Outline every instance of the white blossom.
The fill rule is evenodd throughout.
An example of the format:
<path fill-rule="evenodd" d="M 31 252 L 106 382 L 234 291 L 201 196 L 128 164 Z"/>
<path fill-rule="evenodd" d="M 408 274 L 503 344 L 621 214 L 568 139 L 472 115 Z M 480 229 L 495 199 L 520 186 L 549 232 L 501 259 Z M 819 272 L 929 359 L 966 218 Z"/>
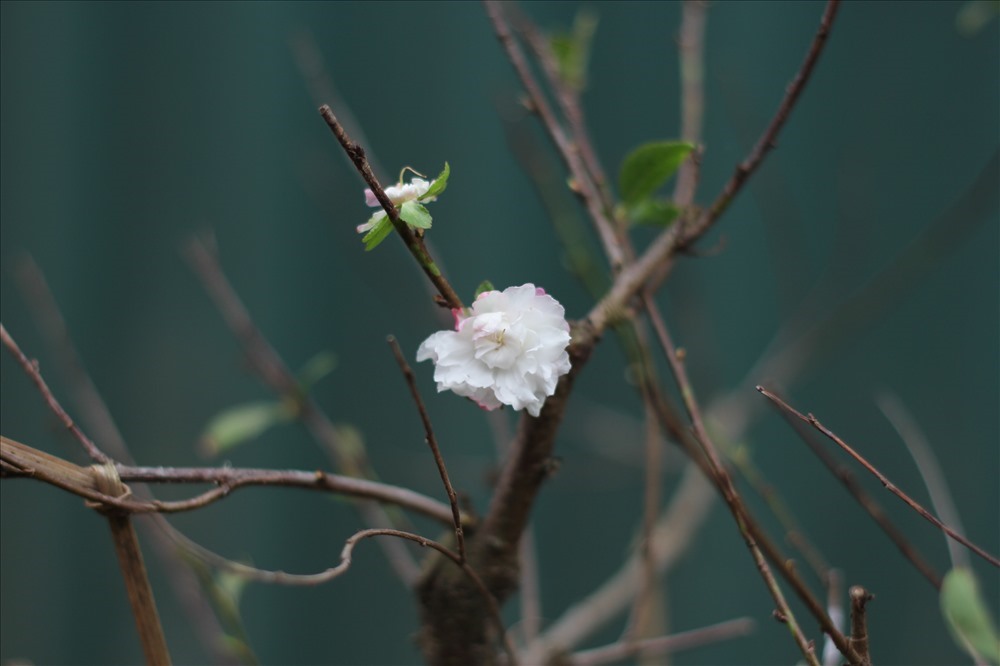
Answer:
<path fill-rule="evenodd" d="M 429 203 L 437 200 L 436 196 L 424 197 L 436 180 L 428 181 L 423 178 L 415 177 L 408 183 L 403 183 L 401 179 L 398 184 L 384 188 L 384 192 L 393 204 L 398 207 L 410 201 L 417 201 L 423 203 Z M 357 233 L 366 233 L 376 226 L 380 221 L 387 218 L 385 211 L 381 209 L 380 203 L 371 189 L 367 188 L 364 190 L 366 206 L 380 208 L 366 222 L 356 227 Z"/>
<path fill-rule="evenodd" d="M 408 183 L 401 183 L 384 188 L 384 192 L 393 204 L 398 206 L 405 202 L 421 198 L 429 189 L 432 183 L 422 178 L 414 178 Z M 366 205 L 370 207 L 380 207 L 381 205 L 371 189 L 365 189 L 365 197 Z M 425 200 L 428 202 L 432 201 L 437 197 L 431 197 Z"/>
<path fill-rule="evenodd" d="M 562 304 L 531 283 L 498 291 L 488 291 L 479 295 L 468 312 L 455 310 L 456 330 L 435 332 L 419 346 L 416 357 L 418 361 L 430 359 L 435 363 L 434 377 L 438 391 L 450 390 L 474 401 L 485 409 L 492 410 L 506 404 L 517 410 L 526 409 L 533 416 L 538 416 L 546 398 L 554 393 L 559 378 L 570 370 L 570 362 L 567 347 L 570 341 L 569 328 Z"/>

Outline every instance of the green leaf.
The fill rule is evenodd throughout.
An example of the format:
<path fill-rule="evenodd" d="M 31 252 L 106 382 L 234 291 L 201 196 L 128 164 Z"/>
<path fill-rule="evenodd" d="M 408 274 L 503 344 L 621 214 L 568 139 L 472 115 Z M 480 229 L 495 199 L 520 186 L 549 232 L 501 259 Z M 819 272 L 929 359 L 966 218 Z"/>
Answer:
<path fill-rule="evenodd" d="M 636 224 L 659 227 L 669 226 L 679 215 L 679 208 L 668 201 L 650 198 L 641 200 L 628 209 L 629 219 Z"/>
<path fill-rule="evenodd" d="M 307 361 L 297 375 L 298 380 L 303 392 L 308 392 L 310 388 L 336 368 L 338 361 L 336 354 L 328 350 L 324 350 L 319 352 Z"/>
<path fill-rule="evenodd" d="M 623 161 L 619 176 L 620 193 L 625 203 L 631 206 L 650 196 L 672 176 L 695 147 L 691 143 L 675 141 L 663 141 L 644 144 L 633 150 Z"/>
<path fill-rule="evenodd" d="M 287 422 L 294 418 L 294 411 L 291 403 L 270 401 L 248 403 L 227 409 L 215 416 L 208 424 L 201 438 L 201 447 L 210 455 L 215 455 L 255 438 L 274 425 Z"/>
<path fill-rule="evenodd" d="M 597 27 L 598 21 L 594 14 L 586 10 L 581 10 L 577 14 L 570 32 L 556 33 L 550 39 L 550 45 L 555 57 L 560 77 L 568 86 L 579 92 L 585 89 L 587 84 L 587 70 L 590 54 L 592 39 Z"/>
<path fill-rule="evenodd" d="M 400 218 L 411 226 L 422 229 L 430 229 L 432 222 L 432 217 L 424 206 L 416 201 L 408 201 L 403 203 L 400 209 Z"/>
<path fill-rule="evenodd" d="M 494 285 L 488 280 L 484 280 L 477 288 L 475 292 L 475 298 L 477 298 L 483 293 L 490 291 L 494 291 L 495 289 Z"/>
<path fill-rule="evenodd" d="M 362 241 L 364 242 L 366 251 L 370 251 L 379 245 L 390 234 L 393 229 L 392 222 L 384 212 L 374 226 L 363 236 Z"/>
<path fill-rule="evenodd" d="M 956 567 L 947 573 L 942 583 L 940 594 L 940 601 L 942 612 L 953 637 L 961 648 L 974 657 L 973 651 L 980 657 L 988 660 L 995 664 L 1000 664 L 1000 637 L 980 593 L 977 581 L 971 571 L 962 567 Z"/>
<path fill-rule="evenodd" d="M 450 167 L 447 161 L 445 163 L 444 168 L 435 180 L 431 184 L 428 190 L 420 199 L 423 200 L 440 195 L 446 189 L 449 176 L 450 176 Z"/>

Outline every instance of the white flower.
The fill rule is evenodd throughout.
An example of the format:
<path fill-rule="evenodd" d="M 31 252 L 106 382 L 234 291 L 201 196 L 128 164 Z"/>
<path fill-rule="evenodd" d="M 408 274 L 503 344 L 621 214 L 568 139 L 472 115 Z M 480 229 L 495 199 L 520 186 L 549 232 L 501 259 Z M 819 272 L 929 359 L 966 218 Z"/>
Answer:
<path fill-rule="evenodd" d="M 408 167 L 401 172 L 399 182 L 383 190 L 394 206 L 399 207 L 399 217 L 412 228 L 429 229 L 433 220 L 423 204 L 435 201 L 447 186 L 450 168 L 446 161 L 444 169 L 438 177 L 431 181 L 421 177 L 415 177 L 408 183 L 403 183 L 403 176 L 407 170 L 413 171 Z M 367 250 L 372 249 L 384 240 L 393 229 L 386 212 L 371 189 L 364 189 L 366 205 L 377 209 L 366 222 L 356 227 L 357 232 L 366 235 L 363 239 Z"/>
<path fill-rule="evenodd" d="M 384 192 L 394 205 L 398 206 L 408 201 L 419 199 L 429 190 L 432 183 L 422 178 L 413 178 L 410 183 L 402 183 L 385 188 Z M 370 207 L 382 207 L 371 189 L 365 189 L 365 197 L 366 205 Z M 437 197 L 431 197 L 426 200 L 428 202 L 432 201 Z"/>
<path fill-rule="evenodd" d="M 570 370 L 570 361 L 566 349 L 570 341 L 569 328 L 563 307 L 542 289 L 529 284 L 498 291 L 488 291 L 479 295 L 468 313 L 455 310 L 456 330 L 435 332 L 419 346 L 416 357 L 418 361 L 430 359 L 436 364 L 434 375 L 438 391 L 450 390 L 473 400 L 486 410 L 493 410 L 505 403 L 517 410 L 526 409 L 533 416 L 538 416 L 546 398 L 554 393 L 559 378 Z"/>

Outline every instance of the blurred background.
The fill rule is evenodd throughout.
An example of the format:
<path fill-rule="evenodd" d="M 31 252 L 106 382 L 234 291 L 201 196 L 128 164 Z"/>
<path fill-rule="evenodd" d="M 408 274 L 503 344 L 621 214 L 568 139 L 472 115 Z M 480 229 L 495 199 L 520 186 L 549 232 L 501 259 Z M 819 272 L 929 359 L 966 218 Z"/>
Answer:
<path fill-rule="evenodd" d="M 198 232 L 214 232 L 223 268 L 261 329 L 294 370 L 322 351 L 335 353 L 338 364 L 311 392 L 334 422 L 358 429 L 380 479 L 445 499 L 416 414 L 384 338 L 394 333 L 411 360 L 421 340 L 446 324 L 402 244 L 393 239 L 367 254 L 353 228 L 367 218 L 361 182 L 315 110 L 321 101 L 355 118 L 384 183 L 408 165 L 433 177 L 449 161 L 450 188 L 432 207 L 431 241 L 450 280 L 468 302 L 478 283 L 542 285 L 579 318 L 594 301 L 567 269 L 560 241 L 508 138 L 532 145 L 531 165 L 565 178 L 536 123 L 516 106 L 521 90 L 479 3 L 3 3 L 1 9 L 0 319 L 75 415 L 64 378 L 15 277 L 27 253 L 45 273 L 82 359 L 140 465 L 330 468 L 328 460 L 301 425 L 278 426 L 220 456 L 206 458 L 197 445 L 206 423 L 227 408 L 272 396 L 248 370 L 238 346 L 180 252 Z M 789 321 L 835 322 L 776 388 L 851 442 L 919 502 L 930 502 L 919 473 L 877 400 L 891 394 L 902 404 L 935 450 L 968 535 L 990 552 L 1000 552 L 997 192 L 998 22 L 969 26 L 965 2 L 845 3 L 815 74 L 774 151 L 701 247 L 710 253 L 681 261 L 659 297 L 703 403 L 749 411 L 739 441 L 830 564 L 877 595 L 869 613 L 872 655 L 882 665 L 966 662 L 941 621 L 935 593 L 751 386 L 771 379 L 752 370 L 776 334 Z M 0 662 L 133 664 L 142 658 L 106 525 L 79 498 L 30 480 L 0 482 Z M 619 347 L 609 335 L 583 373 L 556 449 L 563 462 L 534 509 L 545 619 L 550 622 L 612 574 L 628 554 L 642 514 L 642 413 Z M 373 542 L 359 545 L 350 573 L 316 589 L 248 585 L 240 606 L 251 646 L 262 663 L 418 663 L 416 606 Z M 819 25 L 822 2 L 716 3 L 709 8 L 705 49 L 705 153 L 698 202 L 710 203 L 769 120 Z M 644 141 L 676 138 L 679 130 L 677 38 L 681 7 L 673 3 L 586 3 L 598 19 L 584 103 L 597 152 L 611 175 L 631 149 Z M 799 657 L 724 507 L 716 501 L 688 551 L 662 581 L 671 630 L 680 631 L 743 615 L 758 620 L 750 637 L 678 654 L 674 663 L 791 663 Z M 184 534 L 229 557 L 295 572 L 319 571 L 335 562 L 344 539 L 363 525 L 349 504 L 289 489 L 248 489 L 210 507 L 170 519 Z M 416 372 L 455 485 L 483 511 L 496 458 L 495 432 L 516 422 L 511 412 L 491 421 L 470 402 L 433 391 L 432 368 L 424 363 Z M 0 357 L 2 434 L 80 463 L 83 453 L 53 418 L 22 371 L 5 351 Z M 162 561 L 147 550 L 147 562 L 175 662 L 200 664 L 211 660 L 170 588 Z M 939 573 L 950 567 L 943 536 L 868 479 L 861 480 Z M 567 30 L 581 3 L 531 3 L 522 7 L 546 30 Z M 972 558 L 995 618 L 999 603 L 997 571 Z M 684 462 L 671 452 L 662 471 L 667 500 L 678 483 Z M 780 541 L 781 527 L 744 481 L 754 510 Z M 611 643 L 625 626 L 621 617 L 585 645 Z M 555 193 L 571 220 L 586 220 L 570 194 Z M 957 214 L 952 209 L 985 172 L 986 182 Z M 323 63 L 326 75 L 304 77 L 302 59 Z M 907 263 L 889 279 L 878 277 L 902 255 Z M 800 609 L 799 619 L 814 639 L 820 634 Z M 643 246 L 654 233 L 640 228 L 632 238 Z M 442 534 L 439 526 L 417 522 L 429 537 Z"/>

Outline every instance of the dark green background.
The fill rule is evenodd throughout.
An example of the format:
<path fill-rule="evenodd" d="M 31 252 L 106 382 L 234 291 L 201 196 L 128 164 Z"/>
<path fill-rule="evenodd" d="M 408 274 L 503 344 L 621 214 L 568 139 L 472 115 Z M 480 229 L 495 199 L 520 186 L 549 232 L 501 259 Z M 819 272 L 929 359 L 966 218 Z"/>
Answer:
<path fill-rule="evenodd" d="M 65 388 L 12 276 L 19 254 L 29 251 L 46 273 L 82 356 L 137 458 L 142 464 L 203 465 L 194 445 L 207 420 L 226 407 L 269 394 L 244 368 L 236 345 L 177 250 L 195 231 L 214 229 L 226 271 L 264 332 L 293 368 L 324 348 L 336 352 L 341 364 L 314 392 L 334 420 L 361 428 L 381 478 L 443 498 L 414 410 L 383 339 L 393 332 L 411 357 L 420 341 L 442 325 L 423 280 L 395 239 L 366 255 L 353 229 L 366 218 L 360 182 L 323 124 L 291 53 L 289 39 L 310 30 L 340 92 L 360 121 L 387 181 L 405 164 L 434 174 L 447 159 L 453 168 L 449 191 L 433 207 L 432 239 L 452 282 L 467 299 L 485 277 L 501 287 L 531 281 L 545 286 L 577 318 L 592 301 L 561 265 L 559 243 L 534 192 L 506 146 L 503 122 L 520 90 L 478 3 L 134 3 L 2 3 L 1 319 L 67 402 Z M 860 3 L 846 2 L 818 70 L 771 157 L 703 246 L 725 239 L 721 253 L 683 262 L 660 297 L 706 402 L 737 386 L 779 326 L 807 296 L 822 311 L 853 294 L 965 190 L 998 148 L 998 22 L 966 37 L 954 27 L 960 3 Z M 795 404 L 818 415 L 921 501 L 928 499 L 911 459 L 873 402 L 880 389 L 898 393 L 935 447 L 969 534 L 991 552 L 998 552 L 998 228 L 995 191 L 989 213 L 826 356 L 809 365 L 789 393 Z M 106 527 L 74 497 L 27 480 L 0 483 L 0 660 L 25 658 L 37 663 L 128 663 L 142 659 Z M 616 569 L 627 552 L 641 512 L 640 440 L 624 425 L 603 436 L 593 420 L 599 405 L 636 419 L 641 414 L 616 345 L 608 339 L 584 372 L 557 450 L 563 467 L 541 494 L 536 512 L 546 617 L 554 618 Z M 874 658 L 881 664 L 962 663 L 938 615 L 935 595 L 773 412 L 764 412 L 748 439 L 757 461 L 831 563 L 878 595 L 869 615 Z M 374 544 L 361 545 L 350 574 L 316 589 L 250 586 L 242 610 L 254 647 L 267 663 L 412 663 L 416 610 Z M 707 105 L 701 201 L 710 201 L 769 119 L 819 23 L 821 3 L 716 3 L 710 8 L 706 52 Z M 665 3 L 600 4 L 586 109 L 598 152 L 611 173 L 629 149 L 646 140 L 676 137 L 678 122 L 676 37 L 681 7 Z M 679 655 L 678 663 L 790 663 L 798 657 L 727 514 L 718 504 L 694 546 L 666 582 L 673 628 L 682 630 L 745 614 L 759 620 L 754 637 Z M 224 554 L 291 571 L 316 571 L 334 562 L 343 540 L 361 525 L 353 510 L 318 495 L 276 489 L 243 491 L 211 508 L 173 519 L 185 533 Z M 417 372 L 456 485 L 483 508 L 494 448 L 483 413 L 451 395 L 434 396 L 429 365 Z M 81 453 L 52 419 L 23 373 L 2 354 L 2 434 L 78 461 Z M 312 469 L 328 465 L 304 431 L 293 425 L 272 431 L 229 456 L 232 465 Z M 148 557 L 168 640 L 179 664 L 206 660 L 154 557 Z M 948 567 L 943 538 L 867 479 L 897 522 L 940 571 Z M 528 5 L 544 28 L 567 26 L 578 4 Z M 991 609 L 998 611 L 998 573 L 976 561 Z M 678 478 L 674 463 L 665 473 L 667 493 Z M 615 640 L 620 622 L 591 644 Z"/>

